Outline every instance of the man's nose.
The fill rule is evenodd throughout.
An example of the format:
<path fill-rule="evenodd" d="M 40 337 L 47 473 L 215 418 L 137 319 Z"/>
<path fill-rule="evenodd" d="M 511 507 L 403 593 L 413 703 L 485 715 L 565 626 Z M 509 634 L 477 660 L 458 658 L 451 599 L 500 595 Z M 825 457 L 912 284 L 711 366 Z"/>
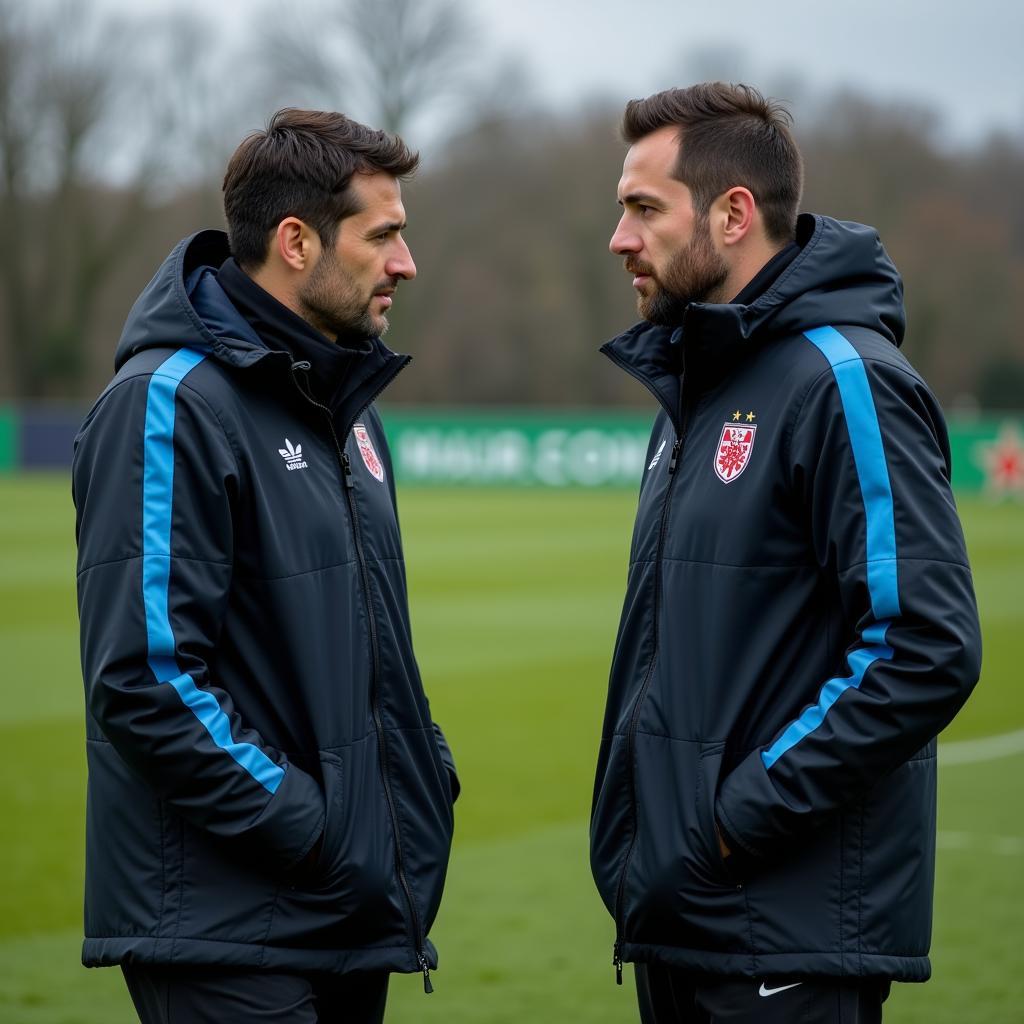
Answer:
<path fill-rule="evenodd" d="M 616 255 L 625 255 L 639 252 L 642 245 L 637 235 L 625 226 L 625 215 L 619 222 L 609 242 L 609 250 Z"/>
<path fill-rule="evenodd" d="M 417 271 L 409 248 L 403 239 L 399 239 L 399 247 L 386 264 L 385 271 L 389 276 L 402 278 L 406 280 L 411 280 L 415 278 Z"/>

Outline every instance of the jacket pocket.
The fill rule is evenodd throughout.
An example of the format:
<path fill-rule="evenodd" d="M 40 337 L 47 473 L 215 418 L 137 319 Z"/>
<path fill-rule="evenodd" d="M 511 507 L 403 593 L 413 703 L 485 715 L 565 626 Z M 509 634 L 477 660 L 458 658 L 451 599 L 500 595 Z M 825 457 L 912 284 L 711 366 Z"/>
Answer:
<path fill-rule="evenodd" d="M 338 862 L 344 857 L 341 847 L 344 830 L 341 819 L 346 810 L 347 801 L 344 792 L 345 769 L 341 757 L 332 753 L 320 752 L 319 756 L 324 790 L 325 816 L 320 852 L 314 871 L 313 883 L 315 887 L 329 888 L 332 877 L 339 872 Z"/>
<path fill-rule="evenodd" d="M 150 788 L 130 770 L 110 742 L 93 740 L 87 744 L 88 772 L 88 795 L 86 833 L 85 931 L 87 938 L 127 934 L 159 934 L 165 920 L 165 894 L 169 889 L 180 890 L 181 850 L 171 837 L 179 827 L 176 821 L 168 821 L 168 814 Z"/>
<path fill-rule="evenodd" d="M 325 821 L 319 858 L 306 879 L 281 893 L 272 926 L 271 944 L 325 948 L 356 948 L 377 945 L 399 945 L 409 940 L 397 879 L 393 836 L 381 787 L 376 744 L 368 739 L 347 748 L 343 757 L 333 752 L 319 753 L 325 801 Z"/>
<path fill-rule="evenodd" d="M 744 895 L 728 878 L 715 836 L 713 806 L 722 760 L 722 747 L 640 733 L 636 734 L 637 837 L 625 872 L 626 938 L 633 942 L 720 951 L 746 951 L 749 932 Z"/>
<path fill-rule="evenodd" d="M 593 795 L 590 830 L 590 860 L 592 875 L 605 906 L 612 915 L 616 915 L 616 899 L 619 882 L 632 837 L 632 794 L 625 755 L 626 747 L 623 736 L 617 734 L 602 739 Z"/>
<path fill-rule="evenodd" d="M 322 751 L 320 755 L 325 792 L 325 816 L 324 837 L 318 867 L 321 886 L 331 893 L 342 907 L 350 907 L 353 912 L 386 904 L 388 891 L 393 887 L 395 876 L 394 850 L 390 827 L 385 810 L 378 799 L 379 784 L 375 774 L 362 773 L 364 786 L 352 779 L 341 756 Z M 356 747 L 349 750 L 349 764 L 354 771 L 359 767 Z M 365 755 L 366 743 L 357 748 Z"/>
<path fill-rule="evenodd" d="M 725 885 L 735 889 L 736 882 L 721 851 L 714 808 L 723 762 L 723 746 L 719 744 L 701 746 L 699 758 L 695 799 L 698 815 L 699 835 L 697 840 L 704 855 L 708 880 L 714 885 Z"/>
<path fill-rule="evenodd" d="M 868 792 L 863 799 L 863 829 L 859 883 L 861 949 L 866 953 L 903 956 L 925 956 L 930 944 L 935 863 L 936 776 L 935 757 L 909 760 Z"/>
<path fill-rule="evenodd" d="M 832 813 L 815 828 L 802 832 L 758 862 L 745 878 L 745 889 L 752 920 L 752 940 L 758 955 L 797 953 L 804 956 L 842 957 L 843 952 L 856 944 L 857 919 L 860 915 L 858 871 L 853 863 L 843 867 L 844 842 L 852 848 L 859 846 L 856 826 L 857 816 L 854 810 Z M 843 915 L 849 918 L 844 927 Z"/>
<path fill-rule="evenodd" d="M 450 775 L 442 760 L 433 728 L 388 729 L 387 738 L 391 787 L 402 847 L 403 868 L 422 934 L 429 932 L 440 906 L 452 842 L 454 824 Z"/>

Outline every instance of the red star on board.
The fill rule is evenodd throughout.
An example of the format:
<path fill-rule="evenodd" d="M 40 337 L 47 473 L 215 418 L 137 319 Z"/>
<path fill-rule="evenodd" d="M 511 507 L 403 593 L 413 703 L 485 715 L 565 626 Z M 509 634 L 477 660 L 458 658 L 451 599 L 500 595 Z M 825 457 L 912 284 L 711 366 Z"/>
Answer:
<path fill-rule="evenodd" d="M 982 442 L 977 445 L 977 460 L 986 473 L 986 488 L 991 493 L 1003 496 L 1024 496 L 1024 439 L 1015 424 L 1006 423 L 1001 428 L 997 438 L 990 442 Z"/>

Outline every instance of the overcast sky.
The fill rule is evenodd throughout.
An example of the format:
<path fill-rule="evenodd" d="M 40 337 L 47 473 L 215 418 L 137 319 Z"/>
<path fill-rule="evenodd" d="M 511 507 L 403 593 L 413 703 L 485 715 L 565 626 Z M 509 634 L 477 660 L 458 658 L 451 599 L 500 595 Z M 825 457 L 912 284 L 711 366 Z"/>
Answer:
<path fill-rule="evenodd" d="M 472 4 L 502 52 L 524 52 L 549 95 L 564 99 L 586 90 L 599 90 L 627 97 L 686 82 L 686 56 L 695 50 L 713 49 L 727 60 L 731 54 L 741 72 L 753 82 L 783 73 L 800 77 L 815 85 L 850 84 L 880 97 L 905 96 L 939 107 L 956 136 L 970 138 L 996 124 L 1024 131 L 1024 74 L 1021 70 L 1021 47 L 1024 42 L 1024 4 L 1017 0 L 837 0 L 720 0 L 716 3 L 685 0 L 639 0 L 633 3 L 587 2 L 583 0 L 475 0 Z"/>
<path fill-rule="evenodd" d="M 846 84 L 881 99 L 911 99 L 938 109 L 949 138 L 970 143 L 996 126 L 1024 134 L 1024 79 L 1019 58 L 1024 35 L 1024 4 L 1019 0 L 833 0 L 701 0 L 636 0 L 618 3 L 597 0 L 463 0 L 480 27 L 480 60 L 485 68 L 510 57 L 526 67 L 536 100 L 561 107 L 594 92 L 620 100 L 692 81 L 694 73 L 712 70 L 756 84 L 778 81 L 782 74 L 806 82 L 815 91 Z M 250 0 L 92 0 L 98 5 L 132 10 L 189 7 L 204 11 L 226 31 L 237 31 L 262 5 Z M 690 55 L 714 50 L 717 59 L 694 62 Z"/>

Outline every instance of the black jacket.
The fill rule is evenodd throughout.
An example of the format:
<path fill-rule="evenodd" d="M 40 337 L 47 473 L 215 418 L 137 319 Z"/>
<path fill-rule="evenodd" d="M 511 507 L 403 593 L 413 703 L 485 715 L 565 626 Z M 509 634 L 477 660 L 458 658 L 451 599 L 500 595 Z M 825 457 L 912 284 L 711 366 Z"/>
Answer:
<path fill-rule="evenodd" d="M 78 583 L 89 767 L 84 961 L 88 966 L 127 962 L 210 964 L 269 969 L 417 971 L 437 963 L 427 936 L 441 897 L 453 828 L 454 767 L 443 739 L 433 725 L 412 650 L 403 559 L 390 462 L 373 400 L 408 361 L 376 340 L 350 352 L 350 365 L 328 408 L 309 400 L 309 363 L 267 346 L 226 298 L 215 272 L 228 253 L 220 232 L 203 232 L 179 243 L 134 305 L 118 348 L 115 377 L 91 410 L 76 441 L 73 474 L 79 553 Z M 322 835 L 319 861 L 307 856 Z"/>
<path fill-rule="evenodd" d="M 949 483 L 949 448 L 942 414 L 932 394 L 898 350 L 904 328 L 901 281 L 872 228 L 804 215 L 798 224 L 799 253 L 751 304 L 692 304 L 677 331 L 640 323 L 603 350 L 648 387 L 663 407 L 654 427 L 631 549 L 628 587 L 613 664 L 594 795 L 591 858 L 595 881 L 617 927 L 616 957 L 731 975 L 877 975 L 906 980 L 927 979 L 935 839 L 935 737 L 962 705 L 979 675 L 980 639 L 970 571 Z M 716 821 L 734 855 L 723 861 L 715 836 Z"/>

